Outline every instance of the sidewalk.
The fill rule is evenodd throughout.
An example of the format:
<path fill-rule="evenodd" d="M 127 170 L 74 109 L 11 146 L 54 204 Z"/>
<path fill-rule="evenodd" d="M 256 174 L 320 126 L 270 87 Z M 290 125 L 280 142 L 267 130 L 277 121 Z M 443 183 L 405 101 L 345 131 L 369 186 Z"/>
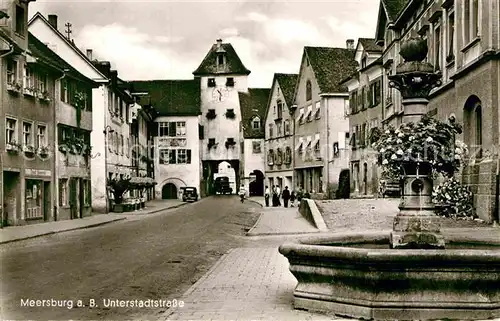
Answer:
<path fill-rule="evenodd" d="M 184 301 L 184 306 L 169 310 L 164 315 L 163 320 L 285 320 L 289 321 L 298 320 L 347 320 L 349 319 L 333 318 L 320 314 L 315 314 L 304 311 L 293 309 L 293 291 L 297 283 L 293 275 L 289 272 L 287 259 L 279 253 L 276 248 L 238 248 L 230 251 L 218 261 L 212 269 L 189 289 L 179 300 Z"/>
<path fill-rule="evenodd" d="M 309 233 L 316 233 L 320 231 L 309 223 L 299 212 L 297 207 L 291 207 L 287 208 L 281 207 L 263 207 L 261 210 L 262 213 L 257 222 L 247 234 L 247 236 L 270 235 L 304 234 Z"/>
<path fill-rule="evenodd" d="M 91 216 L 80 219 L 56 221 L 57 222 L 48 222 L 36 224 L 20 226 L 11 226 L 0 229 L 0 244 L 23 240 L 51 234 L 80 229 L 93 227 L 126 219 L 130 215 L 141 215 L 157 213 L 164 210 L 176 208 L 188 204 L 178 200 L 153 200 L 148 202 L 146 208 L 132 212 L 103 214 L 93 213 Z"/>

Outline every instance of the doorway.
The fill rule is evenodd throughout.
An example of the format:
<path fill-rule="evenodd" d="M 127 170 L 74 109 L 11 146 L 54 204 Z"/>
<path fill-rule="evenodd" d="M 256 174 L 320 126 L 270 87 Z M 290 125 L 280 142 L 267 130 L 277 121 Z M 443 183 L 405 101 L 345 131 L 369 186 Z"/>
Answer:
<path fill-rule="evenodd" d="M 162 189 L 162 199 L 177 199 L 178 197 L 177 192 L 177 188 L 175 184 L 171 183 L 168 183 L 164 185 Z"/>
<path fill-rule="evenodd" d="M 43 200 L 44 200 L 43 205 L 43 217 L 44 221 L 48 221 L 51 209 L 51 193 L 50 182 L 45 181 L 43 184 L 43 191 L 44 195 Z"/>
<path fill-rule="evenodd" d="M 264 194 L 264 174 L 259 170 L 254 170 L 252 175 L 255 175 L 255 180 L 250 183 L 249 186 L 249 192 L 250 196 L 263 196 Z"/>

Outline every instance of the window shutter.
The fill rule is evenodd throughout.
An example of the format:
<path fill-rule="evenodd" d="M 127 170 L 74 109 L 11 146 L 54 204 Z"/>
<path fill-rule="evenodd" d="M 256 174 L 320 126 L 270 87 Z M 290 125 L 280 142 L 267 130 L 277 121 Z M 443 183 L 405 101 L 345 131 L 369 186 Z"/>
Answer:
<path fill-rule="evenodd" d="M 86 108 L 88 111 L 92 111 L 92 88 L 88 88 L 90 89 L 87 89 L 87 98 L 86 100 L 87 104 Z"/>
<path fill-rule="evenodd" d="M 199 139 L 202 140 L 204 139 L 204 127 L 203 125 L 199 125 Z"/>
<path fill-rule="evenodd" d="M 170 150 L 169 151 L 169 164 L 174 164 L 178 163 L 175 161 L 177 161 L 176 154 L 176 150 L 174 149 Z"/>
<path fill-rule="evenodd" d="M 175 136 L 176 136 L 176 122 L 169 122 L 169 128 L 168 126 L 169 132 L 169 134 L 168 135 L 172 137 Z"/>
<path fill-rule="evenodd" d="M 63 127 L 60 125 L 58 125 L 58 143 L 62 143 L 63 139 L 64 141 L 63 131 Z"/>
<path fill-rule="evenodd" d="M 186 162 L 187 164 L 191 164 L 191 151 L 189 148 L 186 152 Z"/>

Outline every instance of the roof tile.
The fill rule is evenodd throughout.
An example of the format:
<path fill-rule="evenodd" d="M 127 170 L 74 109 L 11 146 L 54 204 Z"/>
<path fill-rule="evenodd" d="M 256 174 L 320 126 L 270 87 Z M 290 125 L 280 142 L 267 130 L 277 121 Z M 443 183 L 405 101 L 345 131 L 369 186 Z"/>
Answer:
<path fill-rule="evenodd" d="M 154 106 L 158 113 L 158 116 L 196 116 L 200 114 L 200 100 L 201 96 L 200 91 L 200 81 L 198 77 L 192 80 L 161 80 L 139 81 L 130 81 L 133 91 L 148 92 L 151 100 L 145 101 L 141 101 L 141 103 L 150 103 Z"/>
<path fill-rule="evenodd" d="M 354 59 L 355 51 L 354 49 L 323 47 L 310 47 L 306 46 L 304 49 L 306 53 L 317 80 L 321 93 L 332 93 L 347 92 L 347 88 L 341 84 L 341 81 L 354 72 L 357 67 L 357 63 Z"/>

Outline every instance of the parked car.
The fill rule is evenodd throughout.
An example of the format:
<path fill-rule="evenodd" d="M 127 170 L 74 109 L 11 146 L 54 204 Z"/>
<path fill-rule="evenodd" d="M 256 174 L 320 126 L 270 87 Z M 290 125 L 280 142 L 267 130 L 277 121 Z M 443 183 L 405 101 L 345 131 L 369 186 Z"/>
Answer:
<path fill-rule="evenodd" d="M 221 194 L 232 194 L 232 189 L 230 186 L 229 178 L 225 176 L 220 176 L 215 179 L 214 186 L 215 192 Z"/>
<path fill-rule="evenodd" d="M 198 200 L 198 196 L 197 189 L 194 187 L 185 187 L 182 196 L 182 198 L 184 202 L 192 201 L 196 201 Z"/>

